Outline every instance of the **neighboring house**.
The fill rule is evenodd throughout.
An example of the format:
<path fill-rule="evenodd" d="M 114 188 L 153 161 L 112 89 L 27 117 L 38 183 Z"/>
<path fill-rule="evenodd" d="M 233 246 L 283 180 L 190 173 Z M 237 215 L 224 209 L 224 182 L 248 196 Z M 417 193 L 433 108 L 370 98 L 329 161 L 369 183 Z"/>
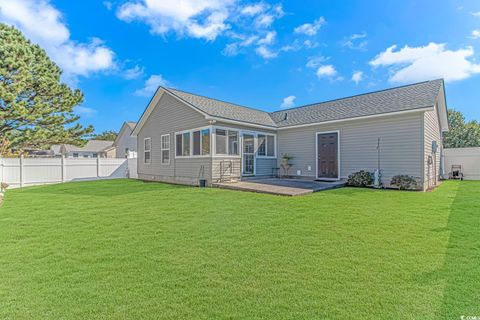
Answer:
<path fill-rule="evenodd" d="M 116 149 L 113 145 L 113 141 L 89 140 L 84 147 L 80 147 L 72 145 L 66 144 L 61 145 L 60 150 L 60 154 L 68 158 L 115 158 L 116 154 Z"/>
<path fill-rule="evenodd" d="M 61 157 L 62 153 L 61 155 L 61 149 L 62 145 L 52 145 L 50 148 L 50 150 L 52 154 L 53 157 Z"/>
<path fill-rule="evenodd" d="M 346 179 L 349 174 L 361 170 L 373 171 L 377 169 L 379 157 L 383 184 L 388 187 L 393 176 L 401 174 L 416 177 L 425 190 L 435 184 L 441 173 L 442 133 L 448 130 L 447 112 L 443 80 L 435 80 L 270 113 L 173 89 L 159 87 L 132 133 L 138 140 L 138 174 L 140 179 L 197 185 L 200 178 L 206 179 L 208 184 L 222 179 L 258 176 L 272 176 L 282 164 L 282 156 L 287 154 L 292 157 L 289 176 L 308 179 L 329 180 Z M 376 148 L 380 138 L 380 151 Z"/>
<path fill-rule="evenodd" d="M 114 145 L 116 149 L 116 158 L 137 158 L 137 138 L 131 135 L 133 130 L 136 125 L 136 122 L 124 122 L 114 142 Z"/>

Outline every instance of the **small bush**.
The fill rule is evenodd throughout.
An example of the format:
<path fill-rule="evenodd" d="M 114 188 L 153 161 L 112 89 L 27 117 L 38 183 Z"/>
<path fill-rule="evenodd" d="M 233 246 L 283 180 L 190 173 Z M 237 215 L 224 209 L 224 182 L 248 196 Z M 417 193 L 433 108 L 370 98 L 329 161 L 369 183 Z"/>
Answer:
<path fill-rule="evenodd" d="M 0 192 L 2 192 L 6 191 L 6 190 L 9 186 L 7 183 L 3 182 L 1 182 L 0 185 Z"/>
<path fill-rule="evenodd" d="M 361 171 L 353 173 L 348 177 L 347 181 L 347 185 L 351 186 L 360 187 L 364 187 L 372 185 L 374 180 L 374 174 L 370 172 L 363 170 L 361 170 Z"/>
<path fill-rule="evenodd" d="M 419 186 L 416 178 L 412 176 L 406 175 L 398 175 L 393 177 L 392 176 L 391 184 L 392 186 L 396 186 L 401 190 L 419 190 Z"/>

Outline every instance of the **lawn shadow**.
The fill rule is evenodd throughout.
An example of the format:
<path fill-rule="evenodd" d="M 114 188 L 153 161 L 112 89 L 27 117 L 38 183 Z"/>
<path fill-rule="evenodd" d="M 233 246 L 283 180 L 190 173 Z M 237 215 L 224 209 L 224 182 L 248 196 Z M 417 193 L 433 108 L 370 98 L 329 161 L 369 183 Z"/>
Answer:
<path fill-rule="evenodd" d="M 111 180 L 82 181 L 44 186 L 39 186 L 29 187 L 22 189 L 16 189 L 15 192 L 42 194 L 69 195 L 99 196 L 104 197 L 126 196 L 130 194 L 148 192 L 150 191 L 159 192 L 163 191 L 168 192 L 177 191 L 188 188 L 193 188 L 188 186 L 167 184 L 158 182 L 147 182 L 139 180 L 127 179 L 115 179 Z"/>
<path fill-rule="evenodd" d="M 440 275 L 446 282 L 444 293 L 442 306 L 438 318 L 445 319 L 460 319 L 462 315 L 467 316 L 480 316 L 480 191 L 479 184 L 475 182 L 462 182 L 459 186 L 457 195 L 453 202 L 447 228 L 450 234 L 443 268 L 439 271 Z"/>

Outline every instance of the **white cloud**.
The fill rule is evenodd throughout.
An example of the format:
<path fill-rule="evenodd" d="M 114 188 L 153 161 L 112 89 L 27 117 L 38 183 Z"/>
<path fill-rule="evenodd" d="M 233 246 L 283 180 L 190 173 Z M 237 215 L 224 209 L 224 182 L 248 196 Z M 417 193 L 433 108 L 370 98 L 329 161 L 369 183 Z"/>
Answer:
<path fill-rule="evenodd" d="M 318 47 L 318 43 L 312 41 L 308 39 L 302 42 L 298 39 L 296 39 L 290 44 L 282 46 L 280 50 L 283 51 L 287 52 L 291 51 L 295 52 L 300 50 L 304 48 L 309 49 Z"/>
<path fill-rule="evenodd" d="M 316 74 L 318 78 L 331 78 L 336 76 L 337 75 L 337 71 L 333 65 L 325 65 L 321 66 L 317 69 Z"/>
<path fill-rule="evenodd" d="M 476 64 L 472 58 L 474 54 L 474 48 L 468 47 L 454 51 L 446 49 L 446 44 L 431 43 L 422 47 L 411 47 L 407 46 L 395 52 L 396 44 L 390 47 L 376 56 L 369 64 L 375 67 L 391 67 L 392 74 L 389 80 L 396 83 L 403 83 L 429 80 L 437 78 L 443 78 L 448 82 L 456 81 L 468 78 L 474 74 L 480 73 L 480 64 Z"/>
<path fill-rule="evenodd" d="M 262 28 L 270 27 L 271 25 L 274 21 L 275 20 L 273 15 L 267 14 L 262 14 L 256 19 L 255 24 L 257 28 Z"/>
<path fill-rule="evenodd" d="M 242 48 L 247 47 L 255 43 L 259 38 L 259 36 L 255 35 L 247 37 L 240 36 L 241 41 L 233 43 L 227 44 L 223 50 L 222 49 L 222 54 L 223 54 L 227 56 L 235 56 L 239 54 L 241 49 Z"/>
<path fill-rule="evenodd" d="M 329 58 L 322 56 L 315 56 L 313 57 L 309 57 L 306 64 L 306 67 L 310 68 L 315 69 L 322 65 L 323 63 L 329 59 Z"/>
<path fill-rule="evenodd" d="M 471 38 L 474 39 L 479 39 L 480 37 L 480 30 L 473 30 L 471 34 Z"/>
<path fill-rule="evenodd" d="M 261 46 L 257 48 L 255 50 L 258 55 L 265 59 L 269 59 L 276 58 L 278 55 L 278 53 L 271 51 L 272 50 L 264 46 Z"/>
<path fill-rule="evenodd" d="M 313 36 L 317 34 L 317 33 L 324 24 L 326 24 L 326 20 L 322 17 L 319 18 L 312 23 L 307 23 L 299 26 L 294 29 L 294 32 L 297 33 L 305 34 L 309 36 Z"/>
<path fill-rule="evenodd" d="M 355 50 L 365 51 L 368 43 L 368 41 L 364 40 L 367 36 L 367 34 L 364 30 L 364 32 L 358 34 L 354 34 L 348 37 L 344 38 L 343 42 L 340 44 L 344 47 Z"/>
<path fill-rule="evenodd" d="M 135 90 L 135 95 L 142 96 L 150 97 L 151 96 L 155 93 L 159 86 L 166 86 L 168 85 L 168 81 L 164 79 L 162 75 L 152 75 L 146 80 L 143 88 L 136 91 Z"/>
<path fill-rule="evenodd" d="M 480 17 L 480 11 L 476 12 L 472 12 L 472 15 L 476 17 Z"/>
<path fill-rule="evenodd" d="M 265 11 L 267 7 L 265 3 L 255 3 L 257 4 L 248 5 L 242 8 L 241 13 L 241 14 L 249 16 L 254 16 L 260 13 Z"/>
<path fill-rule="evenodd" d="M 296 97 L 292 95 L 284 98 L 280 107 L 283 108 L 291 108 L 295 106 L 295 101 Z"/>
<path fill-rule="evenodd" d="M 275 31 L 271 31 L 267 33 L 264 38 L 260 39 L 257 43 L 260 45 L 269 45 L 274 43 L 276 38 L 277 34 Z"/>
<path fill-rule="evenodd" d="M 364 73 L 361 71 L 354 71 L 352 75 L 352 76 L 351 80 L 357 84 L 364 80 Z"/>
<path fill-rule="evenodd" d="M 92 108 L 81 106 L 76 106 L 74 109 L 74 110 L 78 115 L 83 116 L 87 118 L 93 117 L 97 112 L 98 111 Z"/>
<path fill-rule="evenodd" d="M 70 32 L 63 20 L 62 14 L 46 0 L 0 0 L 0 21 L 13 25 L 20 29 L 31 41 L 39 45 L 46 50 L 47 54 L 61 67 L 64 72 L 64 76 L 67 81 L 75 82 L 78 76 L 87 76 L 93 73 L 114 69 L 116 67 L 114 59 L 114 52 L 104 44 L 101 40 L 94 38 L 88 43 L 83 43 L 77 42 L 71 39 Z"/>
<path fill-rule="evenodd" d="M 123 76 L 125 79 L 129 80 L 136 79 L 144 75 L 144 68 L 137 65 L 135 67 L 128 69 L 125 70 Z"/>
<path fill-rule="evenodd" d="M 138 20 L 145 22 L 149 25 L 152 33 L 163 35 L 171 31 L 175 32 L 180 35 L 187 35 L 196 38 L 202 38 L 210 41 L 214 39 L 230 27 L 226 22 L 229 15 L 230 8 L 236 0 L 142 0 L 140 1 L 128 1 L 121 6 L 116 14 L 118 18 L 127 22 Z"/>

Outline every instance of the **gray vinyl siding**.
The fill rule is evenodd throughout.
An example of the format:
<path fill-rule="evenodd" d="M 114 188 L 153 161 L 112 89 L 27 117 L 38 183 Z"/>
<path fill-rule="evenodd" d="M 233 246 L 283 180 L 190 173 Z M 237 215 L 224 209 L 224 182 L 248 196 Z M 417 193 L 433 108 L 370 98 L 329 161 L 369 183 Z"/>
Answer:
<path fill-rule="evenodd" d="M 428 111 L 424 113 L 424 174 L 424 190 L 434 186 L 435 180 L 439 182 L 440 174 L 440 162 L 441 154 L 442 138 L 439 120 L 438 107 L 436 106 L 433 111 Z M 438 146 L 435 156 L 432 152 L 432 141 L 436 141 Z M 434 161 L 430 166 L 428 161 L 430 155 Z"/>
<path fill-rule="evenodd" d="M 131 151 L 137 151 L 137 141 L 136 137 L 131 137 L 132 130 L 130 127 L 126 126 L 124 130 L 120 133 L 121 135 L 118 140 L 118 142 L 116 146 L 116 157 L 119 158 L 125 158 L 126 154 L 125 153 L 125 149 L 128 148 L 130 152 Z"/>
<path fill-rule="evenodd" d="M 257 156 L 256 163 L 256 176 L 271 176 L 273 172 L 272 169 L 277 167 L 277 159 L 275 158 L 258 158 Z"/>
<path fill-rule="evenodd" d="M 377 139 L 381 138 L 381 167 L 383 174 L 382 182 L 388 187 L 392 176 L 400 174 L 409 174 L 421 180 L 423 172 L 421 165 L 423 158 L 423 150 L 424 144 L 422 131 L 423 127 L 423 112 L 418 112 L 404 115 L 388 116 L 371 119 L 356 120 L 341 122 L 334 124 L 317 125 L 300 128 L 295 128 L 278 131 L 278 166 L 284 153 L 294 157 L 292 160 L 293 166 L 289 171 L 291 175 L 297 175 L 297 169 L 301 171 L 300 176 L 316 178 L 316 132 L 340 131 L 340 174 L 343 179 L 347 178 L 349 174 L 361 170 L 374 171 L 377 167 Z"/>
<path fill-rule="evenodd" d="M 210 125 L 203 115 L 176 99 L 167 94 L 163 94 L 159 100 L 143 126 L 140 130 L 137 136 L 138 148 L 138 171 L 140 179 L 150 180 L 154 180 L 194 184 L 198 181 L 198 176 L 203 165 L 204 171 L 204 178 L 211 182 L 211 157 L 193 158 L 175 158 L 175 132 L 207 126 Z M 161 165 L 161 136 L 165 134 L 170 134 L 170 165 Z M 144 164 L 144 139 L 150 137 L 151 139 L 151 145 L 152 151 L 150 164 Z"/>
<path fill-rule="evenodd" d="M 227 157 L 229 156 L 221 157 L 217 156 L 212 159 L 212 177 L 213 181 L 220 180 L 221 178 L 226 179 L 230 178 L 237 179 L 241 177 L 241 157 Z M 223 176 L 221 173 L 221 167 L 223 170 Z"/>

